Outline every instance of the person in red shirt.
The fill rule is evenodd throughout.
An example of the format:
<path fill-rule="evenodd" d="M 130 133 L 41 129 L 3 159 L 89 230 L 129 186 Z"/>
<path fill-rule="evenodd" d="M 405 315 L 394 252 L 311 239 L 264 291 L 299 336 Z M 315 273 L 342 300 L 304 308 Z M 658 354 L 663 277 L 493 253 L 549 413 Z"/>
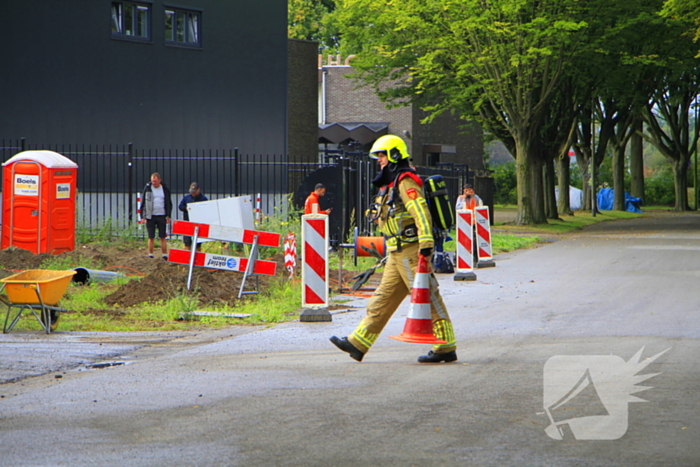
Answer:
<path fill-rule="evenodd" d="M 332 209 L 332 208 L 325 210 L 320 210 L 320 198 L 325 196 L 326 190 L 325 186 L 319 182 L 315 187 L 314 191 L 308 196 L 305 202 L 305 210 L 304 214 L 313 214 L 314 205 L 317 206 L 317 213 L 329 215 Z"/>

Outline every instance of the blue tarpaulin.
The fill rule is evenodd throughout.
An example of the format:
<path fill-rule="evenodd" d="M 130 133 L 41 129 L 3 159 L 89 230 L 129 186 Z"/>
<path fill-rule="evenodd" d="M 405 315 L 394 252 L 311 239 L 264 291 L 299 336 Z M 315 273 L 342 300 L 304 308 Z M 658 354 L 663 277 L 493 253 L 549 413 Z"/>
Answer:
<path fill-rule="evenodd" d="M 611 188 L 601 188 L 597 195 L 598 210 L 612 210 L 614 202 L 614 190 Z M 641 213 L 642 212 L 639 208 L 642 199 L 630 196 L 627 192 L 624 193 L 625 199 L 625 210 L 629 212 Z"/>

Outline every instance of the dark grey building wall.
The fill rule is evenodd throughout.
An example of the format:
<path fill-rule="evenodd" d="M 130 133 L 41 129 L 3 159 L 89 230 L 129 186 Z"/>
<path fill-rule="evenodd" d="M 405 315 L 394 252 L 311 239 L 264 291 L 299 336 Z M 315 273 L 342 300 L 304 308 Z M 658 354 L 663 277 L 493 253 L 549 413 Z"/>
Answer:
<path fill-rule="evenodd" d="M 428 165 L 423 153 L 423 146 L 435 144 L 451 145 L 456 147 L 456 154 L 440 154 L 440 163 L 468 164 L 470 170 L 484 170 L 484 152 L 481 127 L 476 123 L 464 121 L 457 116 L 446 112 L 439 116 L 430 124 L 420 124 L 420 120 L 426 117 L 427 113 L 414 107 L 413 120 L 413 141 L 414 159 L 418 165 Z"/>
<path fill-rule="evenodd" d="M 318 48 L 318 43 L 309 41 L 289 39 L 288 46 L 288 150 L 292 162 L 309 161 L 315 161 L 318 157 L 318 98 L 319 86 L 318 72 L 316 68 Z"/>
<path fill-rule="evenodd" d="M 137 148 L 172 149 L 213 149 L 239 147 L 242 153 L 282 154 L 286 152 L 287 8 L 284 0 L 253 2 L 246 0 L 179 0 L 165 5 L 200 10 L 202 14 L 202 48 L 198 50 L 164 45 L 164 1 L 152 1 L 152 40 L 148 44 L 111 39 L 111 0 L 3 0 L 0 18 L 0 55 L 2 62 L 0 77 L 0 138 L 26 137 L 30 144 L 121 144 L 132 141 Z"/>

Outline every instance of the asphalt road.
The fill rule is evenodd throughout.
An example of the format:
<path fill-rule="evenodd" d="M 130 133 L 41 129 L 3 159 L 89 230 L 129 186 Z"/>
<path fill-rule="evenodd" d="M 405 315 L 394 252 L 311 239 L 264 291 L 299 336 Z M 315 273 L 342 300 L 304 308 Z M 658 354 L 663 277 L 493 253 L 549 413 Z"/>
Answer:
<path fill-rule="evenodd" d="M 134 336 L 133 341 L 113 335 L 105 336 L 106 351 L 95 350 L 99 336 L 65 332 L 30 336 L 35 345 L 21 347 L 22 336 L 14 333 L 0 337 L 0 377 L 13 364 L 16 372 L 29 371 L 17 362 L 52 338 L 56 371 L 0 385 L 0 466 L 90 465 L 303 466 L 351 465 L 434 466 L 700 466 L 700 319 L 698 309 L 700 301 L 700 215 L 688 214 L 596 224 L 577 235 L 533 249 L 497 256 L 495 268 L 477 269 L 477 282 L 455 282 L 450 275 L 440 275 L 441 289 L 456 327 L 459 361 L 453 364 L 421 365 L 414 360 L 429 347 L 388 339 L 402 331 L 408 307 L 407 299 L 362 363 L 355 362 L 328 343 L 328 336 L 348 334 L 360 320 L 364 310 L 335 314 L 332 323 L 288 323 L 269 328 L 234 328 L 196 335 Z M 93 370 L 81 362 L 107 357 L 123 365 Z M 74 352 L 71 365 L 61 362 Z"/>

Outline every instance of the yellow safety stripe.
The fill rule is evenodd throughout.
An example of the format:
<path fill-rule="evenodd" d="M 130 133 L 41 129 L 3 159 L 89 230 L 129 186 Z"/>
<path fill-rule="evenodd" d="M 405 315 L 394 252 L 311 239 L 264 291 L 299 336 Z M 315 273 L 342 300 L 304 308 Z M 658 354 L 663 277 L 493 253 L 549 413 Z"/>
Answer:
<path fill-rule="evenodd" d="M 440 344 L 433 347 L 434 351 L 438 353 L 450 351 L 456 349 L 456 340 L 452 324 L 449 320 L 442 319 L 433 323 L 433 332 L 436 338 L 446 341 L 446 344 Z"/>
<path fill-rule="evenodd" d="M 353 337 L 368 349 L 375 343 L 379 335 L 379 334 L 375 333 L 371 333 L 365 328 L 361 328 L 359 327 L 353 331 L 352 336 Z"/>
<path fill-rule="evenodd" d="M 414 220 L 418 229 L 418 241 L 422 243 L 429 242 L 433 243 L 433 239 L 431 225 L 431 220 L 429 216 L 429 211 L 427 203 L 423 197 L 419 197 L 414 200 L 409 201 L 406 206 Z"/>

